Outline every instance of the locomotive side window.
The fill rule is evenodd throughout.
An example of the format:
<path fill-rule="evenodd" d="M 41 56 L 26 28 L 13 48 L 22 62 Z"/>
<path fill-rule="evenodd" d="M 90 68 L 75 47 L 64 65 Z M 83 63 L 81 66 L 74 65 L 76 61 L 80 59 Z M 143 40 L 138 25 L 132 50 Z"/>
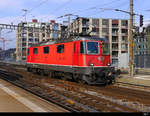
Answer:
<path fill-rule="evenodd" d="M 44 54 L 48 54 L 49 52 L 49 47 L 43 47 L 43 50 Z"/>
<path fill-rule="evenodd" d="M 85 49 L 86 47 L 86 46 L 85 42 L 82 42 L 81 40 L 80 45 L 80 53 L 86 53 Z"/>
<path fill-rule="evenodd" d="M 57 53 L 64 53 L 64 44 L 60 45 L 58 45 L 57 48 Z"/>
<path fill-rule="evenodd" d="M 110 54 L 110 48 L 109 43 L 102 43 L 102 48 L 103 54 L 108 55 Z"/>
<path fill-rule="evenodd" d="M 90 54 L 99 54 L 99 46 L 98 42 L 87 42 L 87 53 Z"/>
<path fill-rule="evenodd" d="M 33 48 L 33 54 L 37 54 L 38 52 L 38 48 Z"/>

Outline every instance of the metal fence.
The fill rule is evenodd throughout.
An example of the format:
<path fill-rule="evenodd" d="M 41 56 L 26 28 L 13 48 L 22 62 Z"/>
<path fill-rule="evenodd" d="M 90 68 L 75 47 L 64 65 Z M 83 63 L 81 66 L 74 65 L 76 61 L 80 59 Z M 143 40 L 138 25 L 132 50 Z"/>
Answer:
<path fill-rule="evenodd" d="M 135 61 L 134 59 L 135 65 L 135 67 L 140 68 L 150 68 L 150 55 L 135 55 Z"/>

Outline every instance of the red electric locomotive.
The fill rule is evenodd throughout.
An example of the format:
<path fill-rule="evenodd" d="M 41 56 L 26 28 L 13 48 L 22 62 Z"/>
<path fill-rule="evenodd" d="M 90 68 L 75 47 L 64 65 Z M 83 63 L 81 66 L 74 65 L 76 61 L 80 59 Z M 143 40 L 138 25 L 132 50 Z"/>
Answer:
<path fill-rule="evenodd" d="M 42 42 L 38 44 L 35 44 L 28 48 L 27 53 L 27 70 L 30 71 L 47 74 L 53 77 L 53 76 L 57 75 L 61 76 L 62 79 L 70 79 L 84 83 L 93 84 L 99 84 L 111 82 L 114 80 L 114 67 L 111 66 L 110 55 L 109 43 L 103 38 L 94 37 L 90 36 L 75 36 L 77 37 L 72 37 L 68 39 L 57 40 L 53 41 Z"/>

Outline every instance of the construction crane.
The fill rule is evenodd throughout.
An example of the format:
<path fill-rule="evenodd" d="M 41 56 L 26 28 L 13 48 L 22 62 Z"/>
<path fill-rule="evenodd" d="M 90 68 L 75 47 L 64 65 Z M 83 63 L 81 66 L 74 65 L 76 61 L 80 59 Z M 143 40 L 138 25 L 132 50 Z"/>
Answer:
<path fill-rule="evenodd" d="M 4 38 L 0 38 L 1 41 L 2 39 L 3 47 L 2 49 L 5 50 L 5 42 L 7 41 L 11 41 L 13 40 L 8 40 Z"/>

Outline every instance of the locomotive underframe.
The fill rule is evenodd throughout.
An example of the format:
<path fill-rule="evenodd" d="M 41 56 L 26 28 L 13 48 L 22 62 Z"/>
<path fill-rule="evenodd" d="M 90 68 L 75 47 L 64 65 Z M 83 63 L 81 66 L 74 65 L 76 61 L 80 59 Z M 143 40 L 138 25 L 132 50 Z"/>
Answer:
<path fill-rule="evenodd" d="M 59 72 L 61 72 L 65 74 L 72 74 L 72 76 L 67 76 L 69 80 L 70 79 L 71 79 L 84 82 L 84 83 L 93 84 L 102 84 L 114 81 L 115 80 L 114 75 L 115 71 L 114 67 L 109 66 L 101 67 L 97 67 L 91 66 L 87 67 L 71 66 L 54 65 L 42 64 L 37 64 L 27 63 L 27 69 L 40 69 L 48 72 L 51 71 L 56 72 L 54 71 Z"/>

